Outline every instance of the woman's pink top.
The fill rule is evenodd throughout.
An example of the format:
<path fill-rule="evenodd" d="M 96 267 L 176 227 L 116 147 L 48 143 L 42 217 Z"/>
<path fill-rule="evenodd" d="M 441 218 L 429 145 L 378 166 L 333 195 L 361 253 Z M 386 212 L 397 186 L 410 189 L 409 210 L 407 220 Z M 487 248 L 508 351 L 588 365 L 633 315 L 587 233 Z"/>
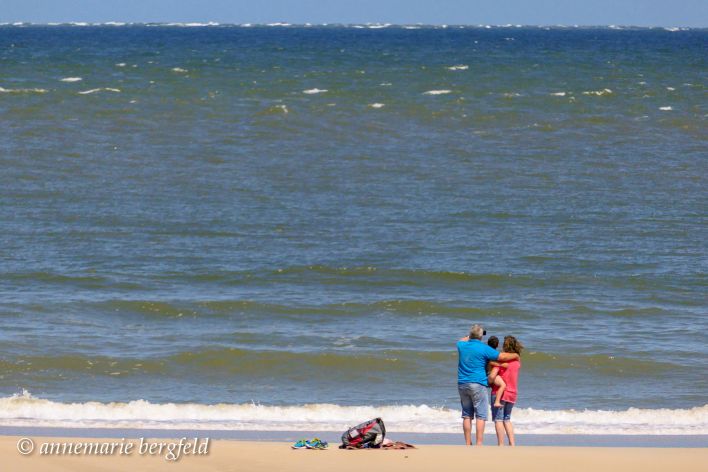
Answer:
<path fill-rule="evenodd" d="M 519 371 L 521 367 L 521 363 L 519 359 L 508 363 L 508 367 L 502 371 L 500 369 L 500 374 L 505 382 L 506 384 L 506 389 L 500 400 L 511 403 L 515 403 L 517 399 L 517 387 Z"/>

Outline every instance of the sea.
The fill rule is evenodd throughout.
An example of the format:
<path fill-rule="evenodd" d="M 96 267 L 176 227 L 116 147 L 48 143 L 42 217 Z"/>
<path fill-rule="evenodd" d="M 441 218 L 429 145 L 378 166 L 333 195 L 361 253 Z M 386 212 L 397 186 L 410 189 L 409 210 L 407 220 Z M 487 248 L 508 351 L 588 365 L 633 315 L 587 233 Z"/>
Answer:
<path fill-rule="evenodd" d="M 0 426 L 162 428 L 256 431 L 314 429 L 336 432 L 373 417 L 383 417 L 390 431 L 452 433 L 460 430 L 456 343 L 477 322 L 492 336 L 515 335 L 525 346 L 513 421 L 521 434 L 708 434 L 708 29 L 619 27 L 406 25 L 34 24 L 0 24 Z"/>

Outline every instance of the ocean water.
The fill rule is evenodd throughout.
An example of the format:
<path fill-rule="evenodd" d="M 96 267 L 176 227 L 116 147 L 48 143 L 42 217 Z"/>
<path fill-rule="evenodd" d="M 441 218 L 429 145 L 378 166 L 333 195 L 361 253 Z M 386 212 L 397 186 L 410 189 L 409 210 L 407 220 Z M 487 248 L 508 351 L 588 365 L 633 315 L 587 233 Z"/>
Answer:
<path fill-rule="evenodd" d="M 459 429 L 455 342 L 475 323 L 483 323 L 490 335 L 516 335 L 525 345 L 515 419 L 522 433 L 708 434 L 708 278 L 707 29 L 338 26 L 36 25 L 0 25 L 0 425 L 195 427 L 237 429 L 339 429 L 373 416 L 383 416 L 391 430 L 452 432 Z"/>

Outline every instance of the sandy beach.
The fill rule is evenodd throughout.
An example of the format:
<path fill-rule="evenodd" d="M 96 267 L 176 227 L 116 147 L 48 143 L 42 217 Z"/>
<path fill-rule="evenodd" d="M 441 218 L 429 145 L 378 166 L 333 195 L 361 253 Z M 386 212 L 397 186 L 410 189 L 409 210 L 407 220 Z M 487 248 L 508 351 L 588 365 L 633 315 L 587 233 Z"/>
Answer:
<path fill-rule="evenodd" d="M 70 470 L 78 472 L 100 470 L 105 472 L 126 470 L 179 471 L 332 471 L 357 471 L 375 468 L 391 471 L 428 471 L 436 469 L 450 470 L 463 464 L 473 465 L 470 461 L 491 464 L 504 454 L 505 468 L 509 470 L 540 471 L 596 471 L 607 470 L 640 471 L 692 470 L 700 464 L 708 464 L 708 448 L 692 449 L 665 448 L 521 447 L 499 450 L 496 446 L 473 447 L 437 445 L 420 445 L 414 450 L 371 450 L 349 451 L 332 448 L 324 451 L 306 450 L 291 450 L 289 443 L 217 440 L 210 443 L 206 455 L 185 455 L 176 461 L 166 460 L 164 448 L 162 454 L 139 453 L 139 440 L 131 439 L 125 442 L 135 445 L 129 454 L 121 455 L 118 449 L 110 456 L 72 455 L 41 455 L 40 450 L 44 443 L 112 443 L 117 439 L 45 438 L 39 437 L 31 438 L 35 448 L 31 454 L 23 455 L 18 452 L 18 443 L 22 437 L 4 436 L 0 440 L 0 454 L 6 470 L 20 470 L 49 472 Z M 173 443 L 178 441 L 162 439 L 145 440 L 146 444 Z"/>

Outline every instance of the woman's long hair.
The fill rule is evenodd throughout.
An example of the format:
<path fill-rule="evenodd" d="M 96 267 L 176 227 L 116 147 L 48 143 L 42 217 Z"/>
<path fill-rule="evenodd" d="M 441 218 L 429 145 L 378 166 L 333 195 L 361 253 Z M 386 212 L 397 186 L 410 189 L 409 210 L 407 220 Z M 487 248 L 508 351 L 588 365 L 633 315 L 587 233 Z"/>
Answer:
<path fill-rule="evenodd" d="M 519 341 L 513 336 L 505 336 L 503 344 L 503 352 L 511 353 L 515 353 L 521 355 L 521 353 L 524 348 L 523 344 Z"/>

